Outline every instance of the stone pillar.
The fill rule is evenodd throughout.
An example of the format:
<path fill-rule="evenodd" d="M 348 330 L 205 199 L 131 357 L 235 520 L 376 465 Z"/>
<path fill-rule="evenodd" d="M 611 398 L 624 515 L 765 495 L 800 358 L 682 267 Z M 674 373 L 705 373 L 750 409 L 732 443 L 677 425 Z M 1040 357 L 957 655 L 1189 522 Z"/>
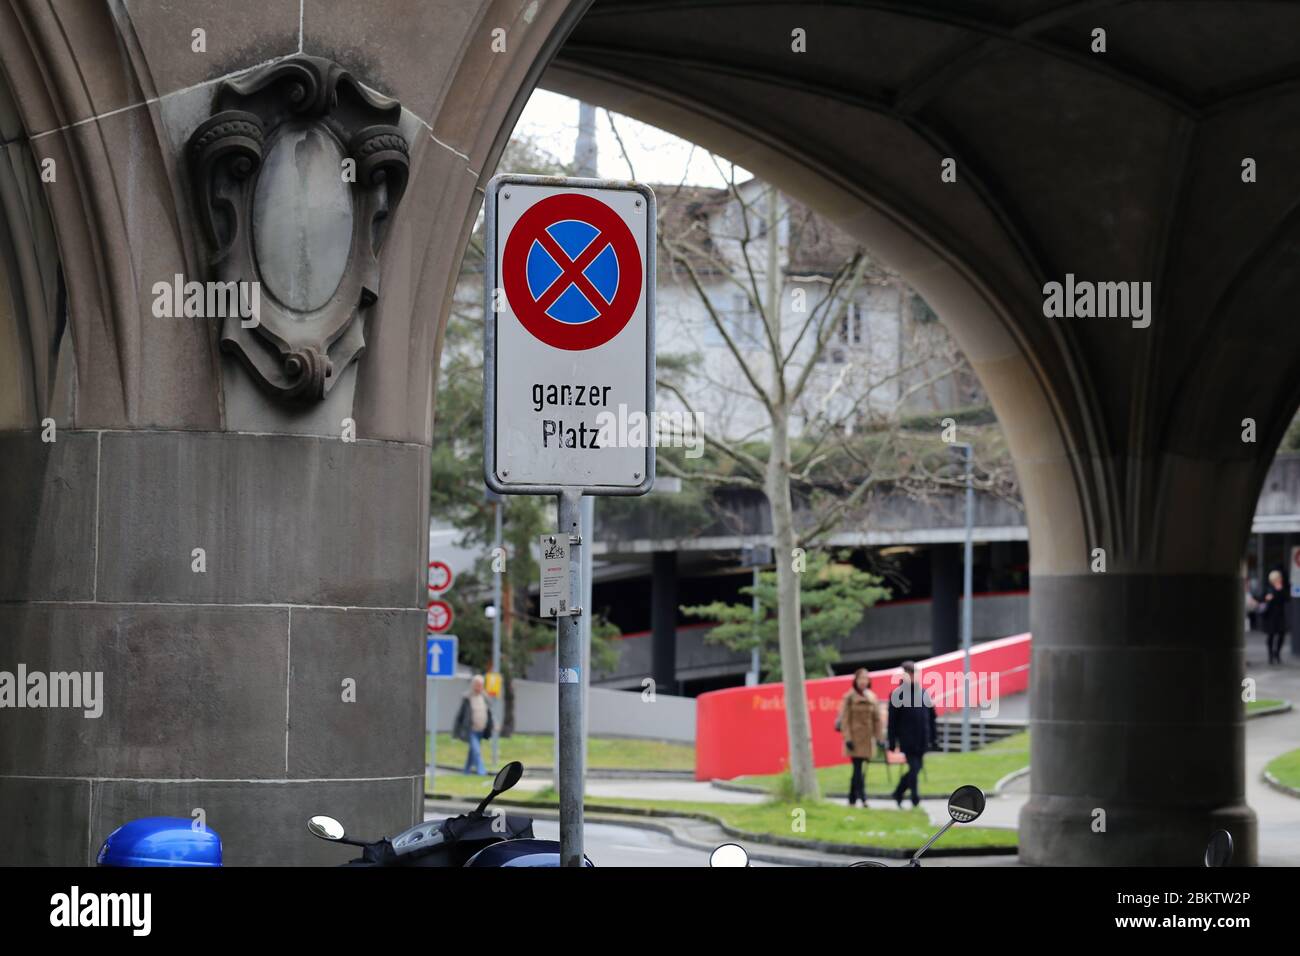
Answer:
<path fill-rule="evenodd" d="M 959 613 L 962 588 L 962 545 L 945 543 L 932 545 L 930 549 L 931 583 L 931 614 L 930 619 L 931 655 L 938 655 L 957 650 L 960 644 Z"/>
<path fill-rule="evenodd" d="M 654 552 L 652 563 L 652 596 L 651 619 L 652 643 L 652 675 L 659 693 L 675 693 L 677 685 L 676 662 L 677 580 L 677 554 L 671 551 Z"/>
<path fill-rule="evenodd" d="M 422 562 L 427 449 L 417 444 L 194 432 L 66 430 L 48 446 L 33 431 L 0 438 L 6 535 L 0 611 L 0 671 L 79 674 L 97 690 L 86 707 L 5 710 L 0 721 L 0 858 L 8 862 L 87 864 L 108 832 L 131 818 L 148 815 L 199 816 L 222 836 L 228 863 L 336 862 L 340 851 L 306 836 L 305 821 L 312 812 L 329 812 L 360 834 L 392 831 L 417 818 L 422 790 L 423 659 Z"/>
<path fill-rule="evenodd" d="M 1242 639 L 1242 596 L 1234 574 L 1168 576 L 1108 573 L 1035 577 L 1030 615 L 1034 639 L 1031 688 L 1033 797 L 1020 817 L 1022 856 L 1025 862 L 1088 865 L 1198 864 L 1212 830 L 1225 827 L 1235 835 L 1239 862 L 1257 858 L 1255 817 L 1244 801 L 1245 718 L 1240 691 L 1245 669 Z"/>
<path fill-rule="evenodd" d="M 340 862 L 353 852 L 309 837 L 306 817 L 328 812 L 357 834 L 393 833 L 422 817 L 424 612 L 431 416 L 443 316 L 480 195 L 529 86 L 576 11 L 493 0 L 451 6 L 380 0 L 360 5 L 291 0 L 220 6 L 198 3 L 0 4 L 0 62 L 13 98 L 0 97 L 5 156 L 57 174 L 0 193 L 0 234 L 24 234 L 35 255 L 0 255 L 0 352 L 22 374 L 0 382 L 0 673 L 90 675 L 83 706 L 0 709 L 0 862 L 88 865 L 106 834 L 128 819 L 152 814 L 198 818 L 221 835 L 228 864 Z M 204 294 L 190 310 L 188 283 L 260 282 L 258 322 L 213 310 Z"/>

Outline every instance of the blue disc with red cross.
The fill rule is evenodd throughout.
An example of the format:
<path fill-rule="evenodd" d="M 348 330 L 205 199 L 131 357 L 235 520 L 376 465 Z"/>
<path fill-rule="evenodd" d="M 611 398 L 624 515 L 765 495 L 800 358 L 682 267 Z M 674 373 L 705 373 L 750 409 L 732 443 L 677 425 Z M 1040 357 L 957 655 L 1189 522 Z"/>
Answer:
<path fill-rule="evenodd" d="M 641 297 L 644 269 L 635 238 L 622 217 L 605 203 L 589 195 L 565 193 L 539 200 L 518 219 L 504 245 L 501 280 L 511 309 L 525 329 L 538 340 L 555 348 L 573 351 L 593 349 L 615 338 L 631 320 Z"/>

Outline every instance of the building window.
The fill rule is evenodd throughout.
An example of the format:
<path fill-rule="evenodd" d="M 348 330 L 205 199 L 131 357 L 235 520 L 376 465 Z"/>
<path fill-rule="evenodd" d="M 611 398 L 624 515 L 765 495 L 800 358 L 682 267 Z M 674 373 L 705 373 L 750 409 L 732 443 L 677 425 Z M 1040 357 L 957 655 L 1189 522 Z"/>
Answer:
<path fill-rule="evenodd" d="M 864 336 L 865 332 L 863 310 L 858 303 L 852 302 L 847 305 L 841 318 L 838 333 L 838 344 L 847 347 L 859 347 L 865 343 Z"/>
<path fill-rule="evenodd" d="M 742 292 L 733 292 L 731 298 L 730 314 L 733 320 L 733 326 L 738 337 L 749 339 L 756 339 L 759 332 L 758 311 L 750 297 Z"/>
<path fill-rule="evenodd" d="M 920 295 L 913 293 L 911 297 L 911 309 L 913 320 L 919 324 L 930 324 L 938 321 L 937 315 L 929 305 Z"/>

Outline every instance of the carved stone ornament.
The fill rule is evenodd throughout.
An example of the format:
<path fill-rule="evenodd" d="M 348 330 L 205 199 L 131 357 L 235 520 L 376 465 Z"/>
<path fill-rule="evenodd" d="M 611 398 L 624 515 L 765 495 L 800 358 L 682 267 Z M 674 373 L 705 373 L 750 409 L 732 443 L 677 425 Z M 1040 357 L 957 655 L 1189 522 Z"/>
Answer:
<path fill-rule="evenodd" d="M 240 294 L 257 304 L 257 324 L 243 314 L 223 317 L 220 348 L 238 357 L 262 386 L 281 399 L 305 403 L 321 400 L 365 346 L 363 313 L 378 300 L 379 252 L 390 220 L 403 195 L 409 172 L 408 144 L 399 129 L 400 103 L 364 89 L 346 70 L 328 59 L 304 55 L 281 61 L 219 86 L 212 116 L 193 132 L 187 148 L 201 228 L 210 246 L 209 281 L 239 283 Z M 255 282 L 256 299 L 245 291 Z"/>

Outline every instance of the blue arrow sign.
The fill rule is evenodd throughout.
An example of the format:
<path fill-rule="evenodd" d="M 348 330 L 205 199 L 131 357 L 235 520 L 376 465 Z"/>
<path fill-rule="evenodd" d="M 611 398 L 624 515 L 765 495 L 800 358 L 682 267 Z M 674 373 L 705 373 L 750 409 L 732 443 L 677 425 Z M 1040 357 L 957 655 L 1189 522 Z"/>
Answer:
<path fill-rule="evenodd" d="M 426 637 L 426 677 L 445 679 L 454 677 L 457 662 L 458 640 L 455 635 L 440 635 Z"/>

